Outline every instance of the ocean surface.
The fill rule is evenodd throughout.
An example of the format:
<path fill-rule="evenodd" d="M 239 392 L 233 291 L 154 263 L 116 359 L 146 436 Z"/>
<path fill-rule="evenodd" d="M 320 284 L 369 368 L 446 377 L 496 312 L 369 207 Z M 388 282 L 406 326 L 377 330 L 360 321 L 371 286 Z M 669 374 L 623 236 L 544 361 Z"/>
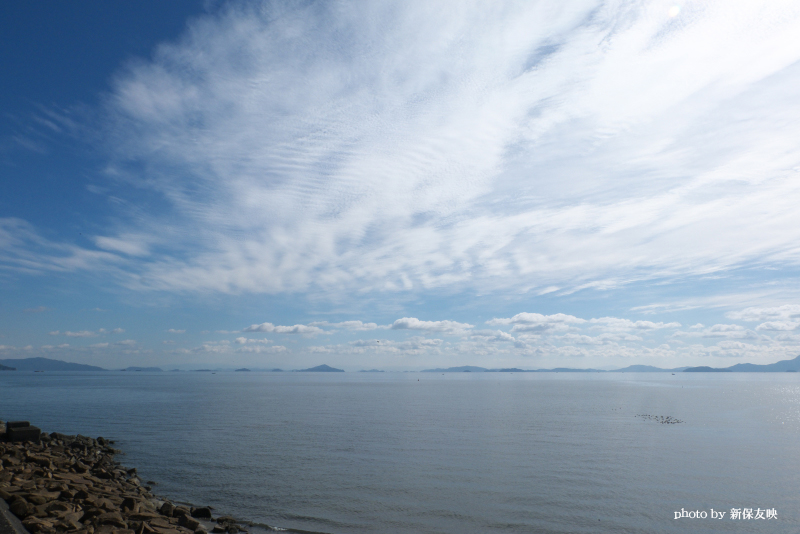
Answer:
<path fill-rule="evenodd" d="M 255 523 L 254 531 L 275 527 L 297 531 L 336 533 L 481 533 L 800 532 L 800 373 L 628 373 L 624 374 L 556 373 L 302 373 L 184 372 L 28 373 L 0 371 L 0 420 L 29 420 L 45 430 L 115 439 L 123 465 L 137 468 L 142 479 L 158 482 L 153 491 L 172 500 L 214 507 L 217 512 Z M 730 519 L 733 509 L 776 510 L 774 519 Z M 679 511 L 727 512 L 722 519 L 674 519 Z M 673 417 L 683 422 L 667 425 L 641 415 Z"/>

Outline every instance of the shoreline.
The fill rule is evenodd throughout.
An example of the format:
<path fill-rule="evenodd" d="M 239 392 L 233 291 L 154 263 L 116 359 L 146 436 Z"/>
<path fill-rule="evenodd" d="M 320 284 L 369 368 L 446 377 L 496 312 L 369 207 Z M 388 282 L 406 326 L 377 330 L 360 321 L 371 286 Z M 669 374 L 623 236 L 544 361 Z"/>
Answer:
<path fill-rule="evenodd" d="M 0 497 L 9 509 L 0 506 L 0 534 L 58 534 L 230 534 L 247 533 L 247 529 L 231 516 L 213 517 L 211 508 L 178 505 L 151 492 L 151 482 L 144 483 L 139 479 L 135 468 L 125 468 L 113 458 L 121 451 L 112 446 L 114 442 L 102 438 L 39 432 L 34 441 L 6 441 L 6 424 L 0 422 Z"/>

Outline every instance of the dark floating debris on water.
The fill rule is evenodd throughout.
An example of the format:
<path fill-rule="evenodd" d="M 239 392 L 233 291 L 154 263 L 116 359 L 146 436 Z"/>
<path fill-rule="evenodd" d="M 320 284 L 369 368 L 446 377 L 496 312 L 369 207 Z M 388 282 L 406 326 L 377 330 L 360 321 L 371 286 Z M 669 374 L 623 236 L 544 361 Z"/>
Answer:
<path fill-rule="evenodd" d="M 47 434 L 26 422 L 16 422 L 5 425 L 0 420 L 0 498 L 7 502 L 11 511 L 31 534 L 236 534 L 248 532 L 242 523 L 229 516 L 213 518 L 211 507 L 180 506 L 154 495 L 150 491 L 153 481 L 141 482 L 135 468 L 127 469 L 114 460 L 114 455 L 122 452 L 110 446 L 115 442 L 99 437 L 95 439 L 81 435 Z"/>
<path fill-rule="evenodd" d="M 652 420 L 661 424 L 675 424 L 684 423 L 684 421 L 675 418 L 671 416 L 662 416 L 646 414 L 638 414 L 634 417 L 639 417 L 646 420 Z"/>

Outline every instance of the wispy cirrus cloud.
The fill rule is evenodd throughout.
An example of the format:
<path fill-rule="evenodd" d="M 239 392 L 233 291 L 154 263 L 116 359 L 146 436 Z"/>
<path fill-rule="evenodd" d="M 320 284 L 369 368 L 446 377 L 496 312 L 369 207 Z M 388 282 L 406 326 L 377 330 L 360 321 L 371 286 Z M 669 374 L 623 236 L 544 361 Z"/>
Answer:
<path fill-rule="evenodd" d="M 346 4 L 237 4 L 192 22 L 181 39 L 160 46 L 150 60 L 135 62 L 118 74 L 107 100 L 109 175 L 115 182 L 152 190 L 167 202 L 159 210 L 118 221 L 118 231 L 94 238 L 99 250 L 43 244 L 24 223 L 7 220 L 5 266 L 32 271 L 111 267 L 133 274 L 119 280 L 130 287 L 185 291 L 258 292 L 411 291 L 470 286 L 482 291 L 533 291 L 539 294 L 617 288 L 636 280 L 676 280 L 758 264 L 800 264 L 796 139 L 800 133 L 800 110 L 788 89 L 800 81 L 800 16 L 792 2 L 749 2 L 730 10 L 727 2 L 688 3 L 673 17 L 666 2 L 624 4 L 577 0 L 561 4 L 523 3 L 498 6 L 480 3 L 374 2 L 368 8 Z"/>

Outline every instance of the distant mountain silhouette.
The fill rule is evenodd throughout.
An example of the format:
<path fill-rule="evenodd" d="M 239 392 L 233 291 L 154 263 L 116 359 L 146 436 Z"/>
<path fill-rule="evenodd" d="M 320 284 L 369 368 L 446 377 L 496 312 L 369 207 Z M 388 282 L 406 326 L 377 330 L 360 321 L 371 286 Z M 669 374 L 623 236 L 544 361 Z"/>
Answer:
<path fill-rule="evenodd" d="M 443 368 L 431 369 L 424 370 L 421 372 L 486 372 L 489 370 L 487 368 L 472 366 L 460 366 L 458 367 L 452 367 L 444 369 Z"/>
<path fill-rule="evenodd" d="M 762 365 L 758 364 L 744 363 L 736 364 L 726 368 L 694 367 L 685 369 L 685 372 L 800 372 L 800 356 L 793 359 L 779 361 L 775 363 Z"/>
<path fill-rule="evenodd" d="M 714 368 L 707 366 L 701 366 L 697 367 L 690 367 L 685 369 L 684 372 L 732 372 L 727 368 Z"/>
<path fill-rule="evenodd" d="M 318 366 L 306 369 L 298 370 L 298 372 L 344 372 L 343 370 L 334 368 L 324 364 Z"/>
<path fill-rule="evenodd" d="M 514 368 L 494 369 L 472 366 L 462 366 L 446 368 L 426 369 L 421 372 L 437 372 L 441 373 L 452 372 L 674 372 L 795 372 L 800 372 L 800 356 L 790 360 L 783 360 L 775 363 L 762 365 L 758 364 L 742 363 L 725 368 L 713 368 L 708 366 L 668 368 L 666 369 L 648 365 L 632 365 L 624 368 L 607 371 L 590 368 L 586 369 L 562 368 L 527 370 Z"/>
<path fill-rule="evenodd" d="M 523 372 L 603 372 L 595 369 L 584 369 L 562 368 L 548 369 L 526 370 L 515 368 L 490 369 L 476 366 L 459 366 L 457 367 L 430 369 L 423 370 L 422 372 L 437 372 L 441 373 L 456 372 Z"/>
<path fill-rule="evenodd" d="M 234 371 L 239 372 L 250 372 L 251 370 L 247 368 L 241 368 Z"/>
<path fill-rule="evenodd" d="M 610 371 L 611 372 L 681 372 L 688 368 L 686 367 L 682 367 L 670 369 L 664 369 L 653 366 L 647 365 L 632 365 L 627 367 Z"/>
<path fill-rule="evenodd" d="M 793 372 L 800 372 L 800 356 L 793 359 L 779 361 L 775 363 L 760 365 L 756 364 L 744 363 L 736 364 L 727 368 L 728 369 L 733 372 Z"/>
<path fill-rule="evenodd" d="M 604 372 L 606 371 L 590 368 L 585 369 L 565 368 L 555 368 L 551 369 L 541 369 L 537 372 Z"/>
<path fill-rule="evenodd" d="M 739 363 L 726 368 L 714 368 L 706 366 L 688 367 L 681 367 L 670 369 L 665 369 L 647 365 L 632 365 L 624 368 L 608 371 L 590 369 L 559 368 L 528 370 L 516 368 L 509 368 L 491 369 L 475 366 L 461 366 L 445 368 L 427 369 L 421 372 L 455 373 L 460 372 L 509 372 L 513 373 L 534 372 L 800 372 L 800 355 L 793 359 L 780 361 L 770 364 L 763 364 Z M 68 362 L 40 357 L 19 359 L 0 359 L 0 370 L 37 371 L 106 371 L 106 369 L 96 366 Z M 297 370 L 299 372 L 345 372 L 323 364 L 312 368 Z M 132 366 L 123 370 L 130 371 L 158 372 L 163 370 L 157 367 L 142 367 Z M 360 371 L 363 372 L 383 372 L 376 369 Z M 211 369 L 198 369 L 199 372 L 211 372 Z M 276 372 L 283 371 L 277 368 L 269 371 Z"/>
<path fill-rule="evenodd" d="M 106 369 L 100 367 L 82 364 L 67 362 L 40 357 L 17 359 L 6 359 L 0 360 L 0 365 L 4 365 L 14 367 L 20 371 L 106 371 Z"/>

